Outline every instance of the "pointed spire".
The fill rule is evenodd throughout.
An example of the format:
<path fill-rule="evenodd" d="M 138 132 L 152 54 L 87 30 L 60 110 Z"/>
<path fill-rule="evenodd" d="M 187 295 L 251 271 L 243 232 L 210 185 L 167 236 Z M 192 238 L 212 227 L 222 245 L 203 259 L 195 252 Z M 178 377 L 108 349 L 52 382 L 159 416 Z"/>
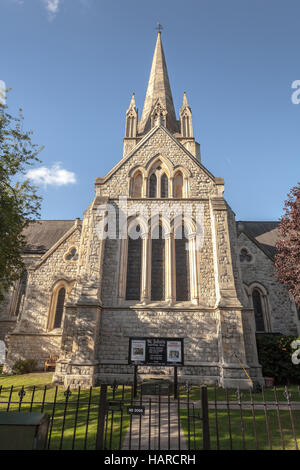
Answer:
<path fill-rule="evenodd" d="M 126 137 L 131 138 L 135 138 L 136 136 L 137 130 L 138 116 L 138 112 L 136 106 L 135 99 L 135 95 L 133 92 L 129 106 L 126 112 L 125 136 Z"/>
<path fill-rule="evenodd" d="M 187 98 L 186 93 L 187 92 L 184 92 L 183 97 L 182 109 L 186 107 L 189 107 Z"/>
<path fill-rule="evenodd" d="M 192 115 L 191 109 L 189 106 L 186 94 L 186 92 L 184 92 L 183 97 L 183 101 L 182 106 L 180 109 L 180 122 L 181 134 L 184 138 L 185 137 L 193 138 L 193 134 Z"/>
<path fill-rule="evenodd" d="M 139 133 L 144 133 L 149 131 L 153 122 L 151 118 L 155 106 L 159 103 L 160 107 L 163 109 L 166 116 L 166 127 L 172 132 L 177 132 L 178 128 L 171 90 L 165 58 L 161 38 L 161 31 L 158 31 L 156 44 L 146 93 L 142 115 L 138 127 Z"/>
<path fill-rule="evenodd" d="M 129 107 L 128 109 L 132 108 L 136 109 L 135 97 L 135 93 L 132 93 L 132 96 Z"/>

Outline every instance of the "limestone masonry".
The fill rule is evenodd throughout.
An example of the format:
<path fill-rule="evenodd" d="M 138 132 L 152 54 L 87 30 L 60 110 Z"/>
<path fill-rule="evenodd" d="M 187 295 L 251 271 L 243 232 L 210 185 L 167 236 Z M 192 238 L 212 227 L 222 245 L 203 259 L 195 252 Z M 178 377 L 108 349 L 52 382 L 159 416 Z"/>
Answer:
<path fill-rule="evenodd" d="M 101 383 L 129 383 L 133 381 L 133 366 L 128 364 L 129 338 L 158 337 L 184 338 L 184 366 L 178 368 L 178 379 L 183 382 L 248 387 L 249 381 L 239 361 L 254 381 L 264 383 L 258 361 L 255 334 L 266 332 L 276 332 L 296 335 L 300 330 L 299 313 L 293 300 L 274 276 L 274 247 L 277 237 L 277 222 L 236 222 L 234 214 L 223 197 L 224 183 L 222 178 L 213 176 L 201 163 L 200 145 L 195 141 L 192 122 L 192 113 L 185 92 L 178 120 L 175 112 L 160 32 L 157 39 L 143 110 L 140 121 L 133 94 L 126 115 L 125 134 L 121 161 L 104 177 L 98 177 L 95 182 L 95 197 L 81 219 L 33 222 L 26 230 L 28 244 L 24 254 L 28 273 L 10 291 L 0 309 L 0 338 L 7 344 L 7 369 L 19 359 L 35 358 L 42 369 L 45 359 L 51 354 L 59 355 L 53 381 L 71 387 L 95 385 Z M 173 367 L 152 367 L 144 365 L 139 367 L 139 380 L 151 376 L 173 376 Z M 177 216 L 184 211 L 184 220 Z"/>

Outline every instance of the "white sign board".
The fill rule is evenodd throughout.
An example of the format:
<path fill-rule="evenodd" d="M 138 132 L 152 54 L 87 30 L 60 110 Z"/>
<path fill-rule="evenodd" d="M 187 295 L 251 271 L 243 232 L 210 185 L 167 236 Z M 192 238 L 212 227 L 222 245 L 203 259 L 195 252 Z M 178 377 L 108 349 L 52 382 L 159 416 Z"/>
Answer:
<path fill-rule="evenodd" d="M 182 353 L 181 355 L 182 349 L 182 345 L 181 341 L 167 341 L 167 362 L 180 363 L 181 363 L 182 359 Z"/>
<path fill-rule="evenodd" d="M 146 351 L 146 341 L 144 340 L 132 340 L 131 345 L 131 361 L 145 361 Z"/>

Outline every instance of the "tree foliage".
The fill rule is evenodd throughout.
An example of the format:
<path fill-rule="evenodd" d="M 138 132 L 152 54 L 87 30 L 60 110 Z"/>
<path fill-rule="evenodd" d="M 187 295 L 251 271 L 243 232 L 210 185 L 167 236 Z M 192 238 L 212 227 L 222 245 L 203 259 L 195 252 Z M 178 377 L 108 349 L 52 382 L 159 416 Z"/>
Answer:
<path fill-rule="evenodd" d="M 23 127 L 23 114 L 20 108 L 18 116 L 14 117 L 7 112 L 7 106 L 0 103 L 0 300 L 3 300 L 5 293 L 14 282 L 23 275 L 25 267 L 22 257 L 22 253 L 26 245 L 26 241 L 23 233 L 24 229 L 30 222 L 39 217 L 41 198 L 37 195 L 37 191 L 24 176 L 28 167 L 40 161 L 37 156 L 42 149 L 31 142 L 32 131 L 24 132 Z"/>
<path fill-rule="evenodd" d="M 284 214 L 280 220 L 279 231 L 279 240 L 276 245 L 277 254 L 275 256 L 275 266 L 277 271 L 278 279 L 285 285 L 287 289 L 294 298 L 299 307 L 300 305 L 300 182 L 298 185 L 292 188 L 285 203 Z"/>
<path fill-rule="evenodd" d="M 292 363 L 292 355 L 294 350 L 291 346 L 293 342 L 297 339 L 295 336 L 288 336 L 277 334 L 257 334 L 256 338 L 259 362 L 262 366 L 262 372 L 264 377 L 274 377 L 276 385 L 299 384 L 300 382 L 300 366 Z"/>

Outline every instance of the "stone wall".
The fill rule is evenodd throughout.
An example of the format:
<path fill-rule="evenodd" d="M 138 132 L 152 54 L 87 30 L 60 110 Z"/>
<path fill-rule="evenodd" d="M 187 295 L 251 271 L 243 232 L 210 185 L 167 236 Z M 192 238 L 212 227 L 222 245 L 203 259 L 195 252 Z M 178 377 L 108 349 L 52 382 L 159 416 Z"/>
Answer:
<path fill-rule="evenodd" d="M 30 266 L 25 301 L 21 319 L 9 336 L 8 353 L 8 362 L 10 366 L 18 359 L 35 358 L 38 362 L 39 368 L 42 368 L 44 360 L 50 354 L 59 354 L 62 334 L 61 327 L 51 331 L 48 330 L 48 321 L 53 287 L 57 281 L 62 280 L 71 281 L 76 279 L 77 265 L 77 261 L 66 261 L 64 256 L 71 247 L 75 246 L 79 246 L 80 238 L 80 228 L 76 228 L 62 243 L 58 243 L 54 251 L 45 255 L 34 265 Z"/>
<path fill-rule="evenodd" d="M 55 334 L 47 333 L 43 334 L 13 333 L 7 337 L 8 353 L 7 363 L 12 367 L 17 360 L 35 359 L 37 363 L 36 370 L 44 370 L 44 360 L 49 357 L 50 354 L 59 354 L 61 339 L 61 334 Z"/>
<path fill-rule="evenodd" d="M 183 148 L 175 141 L 170 136 L 166 130 L 158 128 L 142 145 L 133 152 L 129 158 L 122 160 L 117 170 L 112 172 L 112 176 L 108 177 L 104 184 L 96 185 L 97 194 L 108 197 L 112 199 L 129 194 L 129 174 L 132 169 L 139 166 L 147 166 L 156 157 L 160 156 L 165 157 L 171 161 L 174 168 L 181 165 L 191 173 L 189 180 L 189 197 L 194 198 L 201 198 L 217 194 L 216 187 L 212 176 L 209 175 L 208 171 L 187 154 Z"/>
<path fill-rule="evenodd" d="M 290 299 L 289 295 L 284 286 L 276 280 L 275 273 L 274 262 L 252 241 L 243 233 L 240 233 L 238 240 L 239 249 L 244 248 L 248 249 L 252 256 L 251 262 L 245 261 L 241 263 L 241 269 L 243 282 L 248 286 L 254 283 L 259 283 L 267 290 L 267 299 L 269 306 L 269 312 L 271 323 L 271 331 L 289 335 L 297 335 L 297 327 L 296 312 L 293 303 Z"/>
<path fill-rule="evenodd" d="M 101 322 L 99 355 L 98 359 L 100 363 L 99 380 L 112 382 L 116 378 L 120 380 L 131 381 L 133 374 L 133 367 L 128 365 L 129 337 L 177 337 L 184 338 L 184 353 L 185 367 L 179 368 L 179 376 L 190 376 L 196 379 L 198 375 L 211 376 L 213 381 L 217 381 L 219 376 L 219 362 L 216 313 L 212 311 L 201 311 L 194 309 L 181 310 L 177 309 L 138 309 L 133 307 L 120 309 L 103 309 Z M 173 375 L 173 368 L 161 367 L 157 368 L 149 367 L 139 367 L 139 373 L 141 377 L 145 375 L 166 374 Z"/>

